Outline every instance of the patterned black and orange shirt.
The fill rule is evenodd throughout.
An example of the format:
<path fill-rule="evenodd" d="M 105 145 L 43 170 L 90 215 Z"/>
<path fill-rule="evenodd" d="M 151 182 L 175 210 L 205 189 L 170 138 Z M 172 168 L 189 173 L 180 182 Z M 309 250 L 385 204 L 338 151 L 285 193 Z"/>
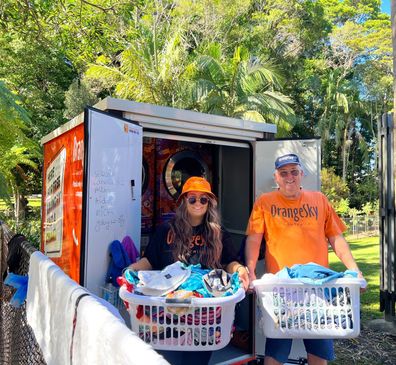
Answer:
<path fill-rule="evenodd" d="M 158 226 L 155 232 L 150 238 L 150 240 L 143 257 L 146 257 L 152 266 L 154 270 L 161 270 L 175 261 L 173 257 L 173 240 L 170 229 L 169 223 L 165 223 L 159 226 Z M 198 264 L 199 262 L 200 251 L 206 243 L 203 233 L 204 225 L 200 225 L 193 228 L 193 234 L 190 241 L 190 249 L 189 264 Z M 233 261 L 238 261 L 238 251 L 234 246 L 229 232 L 222 226 L 222 240 L 223 248 L 221 258 L 221 263 L 224 267 Z"/>

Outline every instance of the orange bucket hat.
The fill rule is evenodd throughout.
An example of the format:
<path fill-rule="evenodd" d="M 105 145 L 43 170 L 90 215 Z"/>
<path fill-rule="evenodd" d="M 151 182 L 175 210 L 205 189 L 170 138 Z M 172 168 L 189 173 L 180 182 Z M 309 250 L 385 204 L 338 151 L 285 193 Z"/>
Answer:
<path fill-rule="evenodd" d="M 193 176 L 186 180 L 186 181 L 183 186 L 182 191 L 180 195 L 177 200 L 177 203 L 180 203 L 181 200 L 184 195 L 189 192 L 193 191 L 206 193 L 211 197 L 216 199 L 216 197 L 212 192 L 210 183 L 205 179 L 201 177 Z"/>

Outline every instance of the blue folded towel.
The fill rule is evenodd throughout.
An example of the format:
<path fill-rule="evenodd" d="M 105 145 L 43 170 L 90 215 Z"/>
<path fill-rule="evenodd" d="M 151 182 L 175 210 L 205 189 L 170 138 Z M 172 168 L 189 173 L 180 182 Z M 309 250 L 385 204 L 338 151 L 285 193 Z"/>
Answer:
<path fill-rule="evenodd" d="M 281 278 L 291 279 L 299 279 L 301 282 L 312 285 L 321 285 L 330 281 L 347 276 L 350 277 L 357 278 L 358 274 L 356 271 L 348 270 L 344 272 L 338 272 L 314 263 L 309 263 L 307 264 L 298 264 L 294 265 L 290 268 L 286 267 L 278 272 L 276 275 Z"/>

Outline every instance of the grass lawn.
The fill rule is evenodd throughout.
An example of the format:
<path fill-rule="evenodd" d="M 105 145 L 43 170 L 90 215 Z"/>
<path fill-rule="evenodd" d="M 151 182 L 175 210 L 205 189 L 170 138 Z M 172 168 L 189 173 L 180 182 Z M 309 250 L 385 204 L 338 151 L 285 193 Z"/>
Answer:
<path fill-rule="evenodd" d="M 373 319 L 379 318 L 383 318 L 383 313 L 379 311 L 379 297 L 380 275 L 379 248 L 379 236 L 374 237 L 368 237 L 356 239 L 348 238 L 347 236 L 347 241 L 349 242 L 353 255 L 359 266 L 359 267 L 368 283 L 368 288 L 361 296 L 361 314 L 363 322 Z M 344 271 L 345 267 L 332 251 L 329 256 L 330 264 L 331 268 L 337 271 Z"/>
<path fill-rule="evenodd" d="M 383 313 L 379 311 L 379 296 L 380 274 L 379 251 L 379 237 L 367 237 L 357 239 L 347 238 L 355 258 L 368 283 L 368 288 L 361 296 L 361 315 L 362 323 L 360 337 L 349 339 L 339 339 L 335 341 L 335 349 L 336 359 L 328 364 L 335 365 L 391 365 L 395 364 L 396 354 L 396 342 L 394 337 L 379 329 L 375 330 L 371 330 L 366 324 L 372 319 L 383 318 Z M 346 269 L 339 261 L 335 254 L 331 252 L 330 257 L 330 266 L 337 271 L 342 271 Z"/>
<path fill-rule="evenodd" d="M 34 198 L 30 197 L 29 199 L 28 197 L 28 206 L 30 206 L 33 208 L 40 207 L 41 205 L 41 198 Z M 0 211 L 3 211 L 7 209 L 7 204 L 4 200 L 0 199 Z M 11 203 L 13 203 L 13 199 L 11 199 Z"/>
<path fill-rule="evenodd" d="M 34 208 L 37 207 L 41 207 L 41 198 L 28 198 L 29 202 L 28 205 Z"/>

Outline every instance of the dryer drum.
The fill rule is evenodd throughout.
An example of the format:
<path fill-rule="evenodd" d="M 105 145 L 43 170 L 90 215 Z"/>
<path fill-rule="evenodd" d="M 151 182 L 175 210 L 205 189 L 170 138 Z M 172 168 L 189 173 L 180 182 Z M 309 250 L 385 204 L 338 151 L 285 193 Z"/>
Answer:
<path fill-rule="evenodd" d="M 200 176 L 207 179 L 209 175 L 209 170 L 207 165 L 198 152 L 187 150 L 183 150 L 170 157 L 165 166 L 164 173 L 164 180 L 165 186 L 169 194 L 175 199 L 177 199 L 181 192 L 184 183 L 190 176 Z"/>

